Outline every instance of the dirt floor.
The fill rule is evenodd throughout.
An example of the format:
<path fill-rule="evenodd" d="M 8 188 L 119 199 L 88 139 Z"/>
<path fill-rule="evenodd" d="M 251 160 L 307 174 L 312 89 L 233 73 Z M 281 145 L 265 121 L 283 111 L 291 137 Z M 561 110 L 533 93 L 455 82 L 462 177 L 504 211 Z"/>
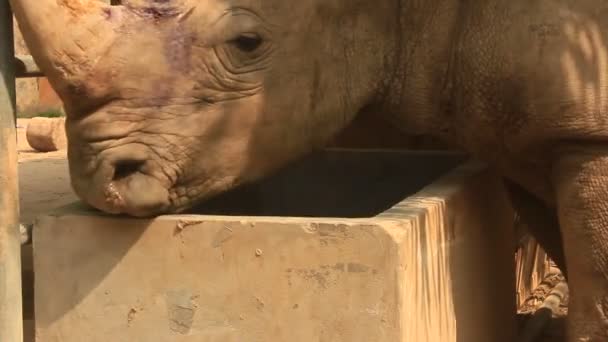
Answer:
<path fill-rule="evenodd" d="M 66 151 L 59 151 L 44 153 L 38 152 L 32 149 L 27 142 L 26 135 L 26 129 L 29 119 L 18 119 L 18 149 L 19 167 L 20 201 L 21 221 L 25 224 L 32 223 L 35 218 L 41 214 L 53 208 L 64 205 L 77 200 L 77 199 L 70 186 L 67 161 Z"/>

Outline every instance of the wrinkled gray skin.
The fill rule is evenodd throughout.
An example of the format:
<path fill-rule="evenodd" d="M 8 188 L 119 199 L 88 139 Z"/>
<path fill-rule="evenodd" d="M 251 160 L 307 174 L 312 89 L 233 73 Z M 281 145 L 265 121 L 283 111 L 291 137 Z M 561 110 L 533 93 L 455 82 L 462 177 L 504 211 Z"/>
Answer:
<path fill-rule="evenodd" d="M 106 7 L 89 0 L 10 0 L 31 51 L 66 104 L 70 170 L 74 189 L 83 200 L 106 212 L 145 216 L 181 211 L 194 203 L 243 183 L 253 181 L 322 145 L 349 123 L 363 107 L 371 107 L 407 132 L 433 135 L 484 160 L 507 178 L 514 202 L 546 248 L 568 271 L 571 293 L 568 341 L 608 341 L 608 70 L 608 2 L 596 0 L 497 1 L 414 0 L 292 0 L 130 0 L 122 7 Z"/>

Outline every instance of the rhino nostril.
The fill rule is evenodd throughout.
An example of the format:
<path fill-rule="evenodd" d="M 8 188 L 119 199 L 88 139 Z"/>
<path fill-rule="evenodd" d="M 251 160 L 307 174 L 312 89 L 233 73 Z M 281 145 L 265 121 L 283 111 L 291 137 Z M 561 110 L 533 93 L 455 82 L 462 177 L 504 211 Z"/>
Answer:
<path fill-rule="evenodd" d="M 126 178 L 135 173 L 139 172 L 144 163 L 145 162 L 139 161 L 133 161 L 129 160 L 127 161 L 121 161 L 116 164 L 113 179 L 115 181 L 120 180 Z"/>

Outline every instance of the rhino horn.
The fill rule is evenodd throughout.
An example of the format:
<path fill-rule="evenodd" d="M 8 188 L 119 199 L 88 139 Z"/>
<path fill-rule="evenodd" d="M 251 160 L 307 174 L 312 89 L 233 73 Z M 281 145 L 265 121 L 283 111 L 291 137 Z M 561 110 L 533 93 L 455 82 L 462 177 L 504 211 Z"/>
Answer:
<path fill-rule="evenodd" d="M 32 56 L 62 98 L 66 97 L 72 90 L 83 86 L 87 77 L 93 69 L 97 60 L 115 39 L 120 19 L 119 8 L 113 7 L 96 0 L 9 0 L 18 24 Z"/>

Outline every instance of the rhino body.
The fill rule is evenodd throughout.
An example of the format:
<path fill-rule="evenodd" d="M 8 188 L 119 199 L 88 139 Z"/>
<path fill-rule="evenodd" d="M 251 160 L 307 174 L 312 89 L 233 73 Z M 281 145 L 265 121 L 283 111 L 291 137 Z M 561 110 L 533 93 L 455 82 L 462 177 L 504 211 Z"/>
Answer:
<path fill-rule="evenodd" d="M 535 236 L 567 273 L 572 293 L 568 322 L 568 342 L 608 340 L 608 2 L 595 0 L 477 1 L 439 0 L 316 0 L 294 1 L 266 0 L 124 0 L 121 6 L 109 6 L 93 0 L 9 0 L 29 48 L 66 106 L 70 173 L 75 192 L 87 203 L 105 212 L 144 216 L 178 212 L 238 185 L 257 180 L 329 141 L 363 110 L 369 110 L 408 133 L 433 136 L 488 163 L 504 177 L 515 207 L 533 230 Z"/>

